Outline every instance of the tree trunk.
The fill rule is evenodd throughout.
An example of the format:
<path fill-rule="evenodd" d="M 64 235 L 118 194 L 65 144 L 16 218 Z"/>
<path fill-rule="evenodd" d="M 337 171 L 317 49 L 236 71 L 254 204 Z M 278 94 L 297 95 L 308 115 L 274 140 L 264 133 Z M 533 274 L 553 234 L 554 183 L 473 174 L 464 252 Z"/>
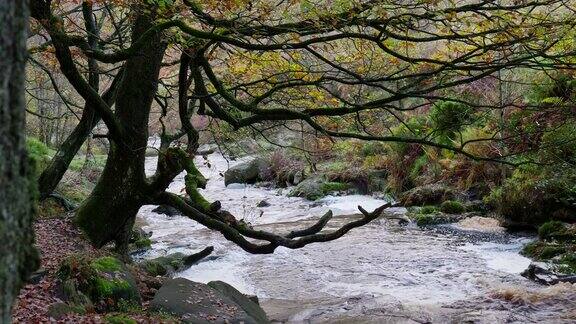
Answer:
<path fill-rule="evenodd" d="M 34 207 L 33 196 L 34 181 L 31 180 L 29 166 L 26 155 L 24 133 L 25 104 L 24 99 L 24 83 L 26 52 L 25 46 L 28 14 L 28 1 L 12 0 L 2 0 L 0 4 L 0 159 L 0 241 L 2 245 L 0 249 L 0 323 L 10 323 L 12 303 L 27 275 L 37 267 L 38 259 L 33 244 L 32 220 Z"/>
<path fill-rule="evenodd" d="M 124 137 L 120 139 L 111 139 L 109 155 L 103 172 L 93 192 L 80 207 L 77 214 L 77 222 L 95 246 L 100 247 L 111 241 L 115 241 L 118 249 L 122 250 L 126 245 L 136 214 L 140 207 L 148 202 L 150 193 L 146 192 L 149 187 L 146 182 L 144 167 L 146 149 L 148 137 L 148 124 L 151 105 L 156 92 L 161 64 L 166 45 L 158 34 L 143 47 L 138 54 L 128 60 L 125 65 L 124 76 L 118 92 L 115 114 L 124 128 Z M 151 27 L 151 19 L 144 15 L 139 15 L 135 21 L 133 31 L 134 39 L 146 30 Z"/>
<path fill-rule="evenodd" d="M 98 122 L 100 118 L 90 106 L 86 105 L 79 123 L 68 137 L 62 144 L 46 169 L 42 173 L 38 181 L 40 194 L 41 199 L 47 198 L 54 190 L 63 177 L 71 162 L 94 127 Z"/>

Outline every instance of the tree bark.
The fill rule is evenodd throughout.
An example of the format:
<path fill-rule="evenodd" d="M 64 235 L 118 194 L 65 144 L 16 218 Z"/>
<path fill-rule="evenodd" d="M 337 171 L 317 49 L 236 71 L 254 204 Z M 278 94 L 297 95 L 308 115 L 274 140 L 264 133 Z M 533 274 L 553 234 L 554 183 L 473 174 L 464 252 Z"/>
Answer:
<path fill-rule="evenodd" d="M 42 173 L 38 181 L 39 186 L 40 198 L 44 199 L 51 195 L 63 177 L 71 162 L 94 127 L 100 119 L 93 109 L 90 105 L 86 105 L 79 123 L 72 132 L 62 144 L 48 166 Z"/>
<path fill-rule="evenodd" d="M 17 0 L 2 0 L 0 4 L 0 159 L 0 240 L 1 244 L 0 253 L 0 323 L 10 323 L 12 303 L 27 275 L 37 267 L 38 259 L 33 243 L 32 217 L 34 209 L 33 190 L 35 183 L 31 178 L 25 147 L 24 128 L 25 109 L 24 92 L 24 82 L 26 54 L 26 40 L 28 17 L 28 2 Z"/>
<path fill-rule="evenodd" d="M 160 68 L 166 45 L 161 39 L 161 35 L 157 34 L 133 57 L 126 62 L 124 76 L 119 88 L 116 103 L 115 116 L 126 131 L 124 137 L 111 140 L 109 153 L 105 168 L 93 192 L 80 207 L 77 214 L 77 222 L 95 246 L 100 247 L 111 241 L 115 241 L 117 249 L 121 251 L 127 246 L 127 242 L 136 214 L 140 207 L 149 201 L 149 196 L 144 167 L 148 135 L 148 124 L 151 105 L 157 89 Z M 147 14 L 140 14 L 135 21 L 133 31 L 133 39 L 137 39 L 139 35 L 152 26 L 152 20 Z"/>

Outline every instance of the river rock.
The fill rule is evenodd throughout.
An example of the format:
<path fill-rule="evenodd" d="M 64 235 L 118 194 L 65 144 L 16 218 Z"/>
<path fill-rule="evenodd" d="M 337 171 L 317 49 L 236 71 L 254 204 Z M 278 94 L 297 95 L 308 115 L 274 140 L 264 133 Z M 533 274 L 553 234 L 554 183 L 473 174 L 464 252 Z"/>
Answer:
<path fill-rule="evenodd" d="M 218 150 L 218 146 L 216 145 L 205 144 L 201 146 L 200 146 L 197 151 L 197 155 L 208 155 L 214 153 Z"/>
<path fill-rule="evenodd" d="M 270 205 L 270 203 L 269 202 L 265 200 L 261 200 L 257 205 L 257 207 L 269 207 Z"/>
<path fill-rule="evenodd" d="M 243 323 L 250 324 L 269 323 L 266 317 L 262 317 L 263 310 L 256 304 L 252 302 L 246 297 L 242 298 L 242 294 L 233 288 L 226 286 L 226 294 L 205 284 L 195 282 L 182 278 L 168 279 L 158 291 L 150 305 L 151 310 L 167 312 L 179 317 L 185 323 L 203 324 L 214 323 Z M 235 302 L 236 298 L 241 299 L 241 304 Z M 224 285 L 218 284 L 217 287 L 223 289 Z"/>
<path fill-rule="evenodd" d="M 171 217 L 174 216 L 181 216 L 183 215 L 181 211 L 174 207 L 167 205 L 159 205 L 159 206 L 153 209 L 152 212 L 160 214 L 164 214 Z"/>
<path fill-rule="evenodd" d="M 260 170 L 266 166 L 267 162 L 262 158 L 256 158 L 249 161 L 243 162 L 236 165 L 228 169 L 224 174 L 225 185 L 228 186 L 229 184 L 236 183 L 252 184 L 257 182 L 260 178 Z"/>
<path fill-rule="evenodd" d="M 257 296 L 248 296 L 243 294 L 230 285 L 224 282 L 220 281 L 210 281 L 207 285 L 223 294 L 239 305 L 242 309 L 259 323 L 265 323 L 269 322 L 268 318 L 266 314 L 263 309 L 259 305 Z"/>
<path fill-rule="evenodd" d="M 539 283 L 549 285 L 553 285 L 561 282 L 576 283 L 576 275 L 572 274 L 570 275 L 557 273 L 550 264 L 543 262 L 532 262 L 529 266 L 521 275 L 531 280 L 533 280 Z"/>

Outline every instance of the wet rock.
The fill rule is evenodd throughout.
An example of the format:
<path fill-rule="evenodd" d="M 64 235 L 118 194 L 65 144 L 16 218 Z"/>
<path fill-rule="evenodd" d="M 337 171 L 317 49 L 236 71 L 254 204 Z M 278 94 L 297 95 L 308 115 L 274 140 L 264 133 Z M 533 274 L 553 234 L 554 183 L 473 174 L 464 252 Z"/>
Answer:
<path fill-rule="evenodd" d="M 303 181 L 294 188 L 289 194 L 289 196 L 303 197 L 309 200 L 316 200 L 321 198 L 331 193 L 341 192 L 346 190 L 350 188 L 349 184 L 337 182 L 330 182 L 322 177 L 312 177 L 314 178 L 309 178 Z"/>
<path fill-rule="evenodd" d="M 152 212 L 160 214 L 164 214 L 168 216 L 182 216 L 183 214 L 178 209 L 168 205 L 159 205 L 159 206 L 153 209 Z"/>
<path fill-rule="evenodd" d="M 244 296 L 245 300 L 238 295 L 243 295 L 232 288 L 235 292 L 231 291 L 228 286 L 226 291 L 231 297 L 205 284 L 195 282 L 182 278 L 168 279 L 159 290 L 150 304 L 150 310 L 167 312 L 179 317 L 185 323 L 193 323 L 197 324 L 212 323 L 243 323 L 250 324 L 269 323 L 266 317 L 260 317 L 264 311 L 256 304 L 251 302 L 248 298 Z M 236 302 L 233 298 L 240 298 L 244 307 Z M 249 308 L 250 314 L 245 310 Z"/>
<path fill-rule="evenodd" d="M 62 264 L 58 272 L 59 279 L 62 284 L 62 289 L 65 299 L 76 305 L 82 304 L 84 307 L 88 304 L 93 304 L 96 308 L 101 310 L 116 309 L 121 304 L 129 303 L 137 304 L 141 304 L 141 297 L 135 280 L 124 264 L 116 258 L 110 256 L 91 259 L 85 256 L 73 256 L 66 259 Z"/>
<path fill-rule="evenodd" d="M 414 188 L 401 194 L 400 199 L 401 204 L 405 206 L 414 206 L 437 205 L 449 200 L 456 200 L 464 198 L 451 188 L 440 184 L 432 184 Z"/>
<path fill-rule="evenodd" d="M 252 296 L 250 297 L 243 294 L 230 285 L 224 282 L 220 281 L 210 281 L 207 285 L 223 294 L 224 295 L 229 298 L 237 304 L 251 317 L 255 319 L 259 323 L 267 323 L 268 321 L 267 315 L 259 305 L 257 296 Z M 255 298 L 256 301 L 252 300 Z"/>
<path fill-rule="evenodd" d="M 545 285 L 553 285 L 561 282 L 576 283 L 576 274 L 562 274 L 555 271 L 553 265 L 543 262 L 532 262 L 529 266 L 521 275 L 529 279 Z"/>
<path fill-rule="evenodd" d="M 257 205 L 257 207 L 269 207 L 270 205 L 270 203 L 268 201 L 264 200 L 260 201 Z"/>
<path fill-rule="evenodd" d="M 309 178 L 303 181 L 296 186 L 289 194 L 291 196 L 303 197 L 309 200 L 315 200 L 321 198 L 323 195 L 322 188 L 322 184 L 326 181 L 318 176 L 313 178 Z"/>
<path fill-rule="evenodd" d="M 224 174 L 224 180 L 226 186 L 233 183 L 252 184 L 257 182 L 260 178 L 260 170 L 265 167 L 267 162 L 262 158 L 256 158 L 246 162 L 240 163 L 228 169 Z"/>
<path fill-rule="evenodd" d="M 197 151 L 197 155 L 208 155 L 216 152 L 218 148 L 216 145 L 203 145 L 199 147 Z"/>
<path fill-rule="evenodd" d="M 232 183 L 228 185 L 227 184 L 227 189 L 244 189 L 246 188 L 246 184 L 240 183 Z"/>

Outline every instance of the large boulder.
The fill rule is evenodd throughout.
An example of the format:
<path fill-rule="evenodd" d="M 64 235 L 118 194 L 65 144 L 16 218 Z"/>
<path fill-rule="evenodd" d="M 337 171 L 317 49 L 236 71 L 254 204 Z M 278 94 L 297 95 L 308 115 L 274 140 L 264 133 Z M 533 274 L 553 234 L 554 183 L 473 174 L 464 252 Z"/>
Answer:
<path fill-rule="evenodd" d="M 179 317 L 185 323 L 203 324 L 214 323 L 240 323 L 251 324 L 270 323 L 262 309 L 229 285 L 215 284 L 212 285 L 226 291 L 226 294 L 205 284 L 195 282 L 182 278 L 168 279 L 159 290 L 150 304 L 150 309 L 153 310 L 167 312 Z"/>
<path fill-rule="evenodd" d="M 252 184 L 257 182 L 257 181 L 261 180 L 260 173 L 263 168 L 265 168 L 267 163 L 265 159 L 261 158 L 256 158 L 249 161 L 243 162 L 236 165 L 228 169 L 224 174 L 224 178 L 226 186 L 233 183 Z"/>
<path fill-rule="evenodd" d="M 210 281 L 207 285 L 214 289 L 218 291 L 229 298 L 241 307 L 242 309 L 259 323 L 265 323 L 269 322 L 268 318 L 264 310 L 260 307 L 258 303 L 254 302 L 252 298 L 243 294 L 230 285 L 224 282 L 220 281 Z"/>
<path fill-rule="evenodd" d="M 312 177 L 314 178 L 309 178 L 299 183 L 289 194 L 291 196 L 301 197 L 305 198 L 309 200 L 316 200 L 321 198 L 331 193 L 335 192 L 344 191 L 350 188 L 349 184 L 338 182 L 331 182 L 322 177 Z"/>
<path fill-rule="evenodd" d="M 88 308 L 94 307 L 100 310 L 116 309 L 122 305 L 131 304 L 141 304 L 141 297 L 135 279 L 127 268 L 119 259 L 109 256 L 101 257 L 92 259 L 86 256 L 81 256 L 75 255 L 64 260 L 58 272 L 58 275 L 63 299 L 72 305 L 82 306 Z"/>

